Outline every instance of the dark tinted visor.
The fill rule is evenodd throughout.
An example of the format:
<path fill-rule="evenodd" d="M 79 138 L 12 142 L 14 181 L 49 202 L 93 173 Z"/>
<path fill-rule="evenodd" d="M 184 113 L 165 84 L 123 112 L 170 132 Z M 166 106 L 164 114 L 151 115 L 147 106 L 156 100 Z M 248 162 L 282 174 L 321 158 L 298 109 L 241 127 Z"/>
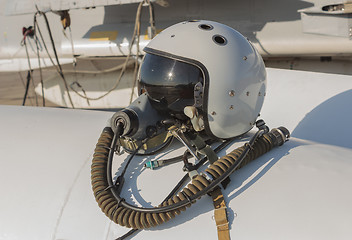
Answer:
<path fill-rule="evenodd" d="M 140 93 L 145 91 L 152 100 L 156 102 L 161 109 L 167 109 L 176 112 L 183 112 L 184 106 L 190 106 L 194 104 L 194 87 L 196 83 L 201 82 L 203 83 L 203 76 L 201 70 L 196 66 L 173 59 L 147 53 L 144 58 L 140 71 L 139 78 L 139 87 Z"/>

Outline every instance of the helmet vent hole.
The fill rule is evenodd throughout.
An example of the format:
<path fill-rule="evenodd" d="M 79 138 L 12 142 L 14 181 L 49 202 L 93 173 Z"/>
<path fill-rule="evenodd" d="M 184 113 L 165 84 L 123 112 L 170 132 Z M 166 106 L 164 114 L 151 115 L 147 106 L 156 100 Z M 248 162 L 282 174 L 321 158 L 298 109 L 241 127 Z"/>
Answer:
<path fill-rule="evenodd" d="M 200 24 L 199 27 L 200 29 L 205 30 L 212 30 L 213 28 L 213 26 L 208 24 Z"/>
<path fill-rule="evenodd" d="M 213 37 L 213 41 L 218 44 L 221 45 L 226 45 L 227 41 L 226 38 L 220 35 L 214 35 Z"/>

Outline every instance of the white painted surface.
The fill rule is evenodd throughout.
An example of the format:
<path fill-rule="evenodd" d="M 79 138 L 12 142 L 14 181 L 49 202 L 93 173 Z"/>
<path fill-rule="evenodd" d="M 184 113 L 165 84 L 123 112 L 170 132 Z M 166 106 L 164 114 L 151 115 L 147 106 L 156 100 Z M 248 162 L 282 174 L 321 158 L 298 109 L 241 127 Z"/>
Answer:
<path fill-rule="evenodd" d="M 96 140 L 100 133 L 100 129 L 90 129 L 91 124 L 105 125 L 106 120 L 111 114 L 103 112 L 76 111 L 61 109 L 18 107 L 1 106 L 0 142 L 0 150 L 2 157 L 0 163 L 0 168 L 3 172 L 0 176 L 1 188 L 3 192 L 0 205 L 0 239 L 57 239 L 56 235 L 62 225 L 61 219 L 67 206 L 77 194 L 81 197 L 76 201 L 75 215 L 80 219 L 82 229 L 77 228 L 69 238 L 80 239 L 80 232 L 89 235 L 91 239 L 101 239 L 103 230 L 107 220 L 96 207 L 96 203 L 89 192 L 89 170 L 92 153 Z M 90 217 L 99 231 L 88 232 L 82 231 L 88 227 L 86 222 Z M 76 215 L 81 208 L 86 209 L 85 214 Z M 79 187 L 82 181 L 85 187 Z"/>
<path fill-rule="evenodd" d="M 292 139 L 283 146 L 272 151 L 233 174 L 231 183 L 225 191 L 226 200 L 229 205 L 229 217 L 231 225 L 231 239 L 349 239 L 352 234 L 351 206 L 352 192 L 350 186 L 352 182 L 352 145 L 350 139 L 352 131 L 348 124 L 352 116 L 350 104 L 352 100 L 352 78 L 348 76 L 268 69 L 268 90 L 262 113 L 262 117 L 270 127 L 286 126 L 292 133 Z M 0 239 L 114 239 L 128 230 L 113 223 L 102 213 L 94 199 L 90 184 L 90 164 L 95 144 L 103 127 L 113 113 L 77 110 L 0 106 L 0 150 L 1 154 L 0 167 L 0 188 L 2 192 L 0 200 Z M 143 160 L 136 158 L 129 168 L 130 177 L 126 179 L 126 187 L 122 195 L 129 201 L 141 204 L 145 206 L 156 205 L 163 199 L 182 176 L 181 164 L 172 165 L 155 171 L 142 170 Z M 216 228 L 213 219 L 213 207 L 209 197 L 205 196 L 188 210 L 164 225 L 140 233 L 133 239 L 189 239 L 193 237 L 200 239 L 216 239 Z M 115 157 L 116 168 L 123 161 L 124 157 Z M 243 140 L 228 148 L 227 152 L 242 144 Z M 167 156 L 161 157 L 168 157 L 177 153 L 169 151 Z M 178 153 L 184 151 L 178 148 Z"/>

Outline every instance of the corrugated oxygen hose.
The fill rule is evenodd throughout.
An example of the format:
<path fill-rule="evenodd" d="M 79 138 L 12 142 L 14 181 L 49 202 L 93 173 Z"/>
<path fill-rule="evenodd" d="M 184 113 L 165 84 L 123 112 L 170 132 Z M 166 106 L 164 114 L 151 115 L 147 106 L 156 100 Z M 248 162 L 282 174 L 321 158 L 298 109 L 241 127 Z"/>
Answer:
<path fill-rule="evenodd" d="M 178 215 L 196 201 L 189 201 L 188 205 L 166 212 L 148 212 L 140 211 L 123 206 L 118 202 L 109 189 L 109 185 L 107 181 L 107 166 L 109 151 L 114 134 L 110 128 L 105 128 L 100 137 L 96 146 L 91 167 L 91 183 L 95 198 L 99 206 L 106 216 L 119 225 L 137 229 L 143 229 L 157 226 L 173 218 Z M 271 150 L 274 146 L 282 145 L 285 140 L 289 136 L 289 132 L 285 128 L 280 128 L 281 130 L 272 131 L 263 135 L 256 140 L 249 152 L 237 168 L 240 168 L 267 152 Z M 170 206 L 181 201 L 193 199 L 192 197 L 210 185 L 210 179 L 202 175 L 197 175 L 188 186 L 167 201 L 163 202 L 160 206 Z M 246 149 L 245 145 L 234 150 L 230 153 L 222 157 L 208 167 L 205 171 L 214 181 L 226 172 L 236 161 Z"/>

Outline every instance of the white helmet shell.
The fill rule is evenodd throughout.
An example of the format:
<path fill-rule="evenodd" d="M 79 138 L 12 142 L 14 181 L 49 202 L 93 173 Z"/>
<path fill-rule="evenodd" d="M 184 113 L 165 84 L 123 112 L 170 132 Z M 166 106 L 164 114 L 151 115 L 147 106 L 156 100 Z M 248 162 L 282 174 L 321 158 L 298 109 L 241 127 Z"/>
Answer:
<path fill-rule="evenodd" d="M 159 34 L 148 44 L 144 50 L 145 52 L 177 60 L 195 65 L 200 68 L 204 76 L 203 96 L 202 109 L 206 133 L 211 136 L 222 139 L 226 139 L 241 135 L 248 131 L 253 127 L 261 109 L 266 91 L 266 73 L 265 66 L 261 57 L 253 46 L 245 37 L 235 30 L 225 25 L 216 22 L 200 20 L 202 21 L 189 21 L 176 24 L 164 30 Z"/>

